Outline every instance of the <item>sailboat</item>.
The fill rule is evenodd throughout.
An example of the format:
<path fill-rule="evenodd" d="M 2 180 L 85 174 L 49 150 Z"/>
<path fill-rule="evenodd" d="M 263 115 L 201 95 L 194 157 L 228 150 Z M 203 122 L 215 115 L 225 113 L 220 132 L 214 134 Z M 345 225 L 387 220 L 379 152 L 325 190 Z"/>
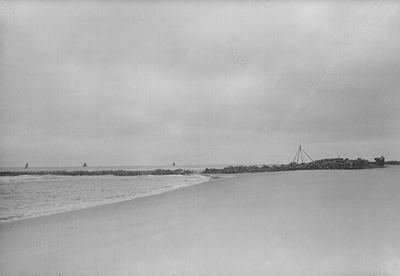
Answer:
<path fill-rule="evenodd" d="M 176 165 L 174 161 L 172 164 L 172 166 L 175 166 Z"/>
<path fill-rule="evenodd" d="M 83 167 L 87 167 L 86 161 L 83 165 Z"/>
<path fill-rule="evenodd" d="M 26 170 L 28 167 L 28 163 L 26 163 L 25 168 Z"/>

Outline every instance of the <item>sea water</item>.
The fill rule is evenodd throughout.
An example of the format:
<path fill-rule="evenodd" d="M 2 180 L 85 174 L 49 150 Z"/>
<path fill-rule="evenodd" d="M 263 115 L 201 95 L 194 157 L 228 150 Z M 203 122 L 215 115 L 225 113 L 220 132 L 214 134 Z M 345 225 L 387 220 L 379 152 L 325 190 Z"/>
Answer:
<path fill-rule="evenodd" d="M 198 184 L 209 180 L 209 176 L 200 175 L 200 172 L 205 169 L 205 166 L 185 166 L 177 167 L 143 166 L 141 167 L 89 167 L 83 168 L 79 167 L 75 168 L 71 167 L 67 168 L 30 168 L 27 170 L 38 171 L 65 170 L 69 171 L 78 170 L 152 170 L 157 168 L 166 169 L 187 169 L 192 170 L 196 173 L 189 175 L 147 176 L 148 175 L 136 176 L 115 176 L 111 175 L 89 176 L 34 175 L 8 176 L 0 176 L 0 222 L 3 222 L 47 215 L 79 209 L 132 199 L 164 192 L 187 186 Z M 0 171 L 15 171 L 26 170 L 22 168 L 1 168 Z M 215 167 L 224 167 L 222 166 L 212 166 Z"/>

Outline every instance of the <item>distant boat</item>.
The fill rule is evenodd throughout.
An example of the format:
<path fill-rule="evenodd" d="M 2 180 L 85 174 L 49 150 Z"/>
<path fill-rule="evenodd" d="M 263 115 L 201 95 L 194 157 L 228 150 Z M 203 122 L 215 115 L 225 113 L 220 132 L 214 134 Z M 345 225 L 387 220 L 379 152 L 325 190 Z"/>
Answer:
<path fill-rule="evenodd" d="M 175 166 L 176 165 L 174 161 L 172 164 L 172 166 Z"/>
<path fill-rule="evenodd" d="M 87 164 L 85 163 L 84 162 L 83 167 L 87 167 Z"/>
<path fill-rule="evenodd" d="M 25 169 L 28 168 L 28 163 L 26 163 L 25 168 Z"/>

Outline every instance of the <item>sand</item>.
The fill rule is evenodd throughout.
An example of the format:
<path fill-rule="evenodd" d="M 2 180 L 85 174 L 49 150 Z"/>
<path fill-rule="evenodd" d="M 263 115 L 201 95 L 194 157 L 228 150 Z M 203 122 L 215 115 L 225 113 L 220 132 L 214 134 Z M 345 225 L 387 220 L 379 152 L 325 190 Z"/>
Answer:
<path fill-rule="evenodd" d="M 182 275 L 400 275 L 400 166 L 391 168 L 354 171 L 307 171 L 245 174 L 226 179 L 219 179 L 161 194 L 128 201 L 54 215 L 0 224 L 0 275 Z"/>

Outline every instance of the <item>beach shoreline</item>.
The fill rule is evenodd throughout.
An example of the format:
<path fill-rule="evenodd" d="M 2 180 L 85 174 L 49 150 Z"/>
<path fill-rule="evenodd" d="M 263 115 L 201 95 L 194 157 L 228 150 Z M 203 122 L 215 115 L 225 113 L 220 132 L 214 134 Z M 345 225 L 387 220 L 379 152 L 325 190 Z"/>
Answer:
<path fill-rule="evenodd" d="M 229 178 L 217 179 L 151 196 L 52 215 L 0 224 L 0 275 L 231 275 L 366 275 L 381 275 L 382 271 L 397 270 L 396 263 L 400 255 L 400 238 L 398 231 L 400 224 L 398 217 L 400 189 L 397 184 L 400 174 L 397 167 L 381 170 L 337 171 L 306 171 L 242 174 Z"/>
<path fill-rule="evenodd" d="M 2 195 L 3 201 L 1 205 L 0 220 L 0 224 L 3 223 L 56 214 L 109 204 L 132 200 L 137 198 L 149 196 L 171 191 L 193 185 L 197 185 L 212 179 L 229 177 L 225 175 L 218 176 L 212 175 L 191 174 L 189 175 L 171 175 L 163 176 L 157 175 L 133 176 L 129 177 L 125 176 L 69 176 L 41 176 L 33 175 L 32 178 L 23 178 L 19 180 L 14 176 L 8 177 L 9 179 L 2 183 Z M 13 200 L 8 203 L 7 200 Z M 89 197 L 87 193 L 91 194 Z"/>

